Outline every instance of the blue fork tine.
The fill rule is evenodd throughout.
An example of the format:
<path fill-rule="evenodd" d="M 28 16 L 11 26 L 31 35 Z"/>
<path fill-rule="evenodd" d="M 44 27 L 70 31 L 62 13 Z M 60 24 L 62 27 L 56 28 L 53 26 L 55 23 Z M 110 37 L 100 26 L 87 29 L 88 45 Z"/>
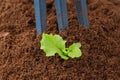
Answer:
<path fill-rule="evenodd" d="M 67 27 L 68 26 L 68 22 L 67 9 L 66 0 L 55 0 L 56 9 L 57 17 L 58 24 L 59 30 L 60 31 Z"/>
<path fill-rule="evenodd" d="M 87 9 L 87 4 L 86 6 L 87 2 L 86 0 L 75 0 L 75 3 L 77 11 L 78 18 L 79 24 L 83 25 L 88 28 L 89 28 L 88 14 Z"/>
<path fill-rule="evenodd" d="M 36 25 L 37 30 L 37 34 L 40 34 L 42 32 L 44 32 L 42 31 L 46 29 L 46 0 L 34 0 L 35 11 Z"/>
<path fill-rule="evenodd" d="M 37 30 L 37 34 L 39 34 L 45 30 L 46 28 L 46 0 L 34 0 L 35 11 L 36 25 Z M 68 26 L 68 20 L 67 11 L 67 7 L 66 0 L 55 0 L 56 10 L 57 15 L 57 19 L 58 23 L 59 31 L 62 30 Z M 87 9 L 86 0 L 75 0 L 76 9 L 77 9 L 78 20 L 81 25 L 85 25 L 84 26 L 89 28 L 88 14 Z"/>

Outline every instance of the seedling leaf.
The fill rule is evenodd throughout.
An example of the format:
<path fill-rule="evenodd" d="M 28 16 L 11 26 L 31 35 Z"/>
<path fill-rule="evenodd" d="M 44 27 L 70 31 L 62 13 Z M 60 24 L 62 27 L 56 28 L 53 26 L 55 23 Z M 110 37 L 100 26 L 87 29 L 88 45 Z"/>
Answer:
<path fill-rule="evenodd" d="M 70 58 L 76 58 L 81 56 L 82 54 L 81 50 L 79 49 L 81 46 L 81 44 L 80 43 L 76 43 L 72 44 L 69 48 L 66 48 L 65 45 L 66 41 L 62 39 L 62 37 L 58 35 L 48 34 L 44 34 L 43 32 L 42 39 L 40 42 L 41 44 L 40 50 L 41 48 L 46 54 L 46 56 L 55 56 L 56 52 L 62 59 L 66 60 Z"/>

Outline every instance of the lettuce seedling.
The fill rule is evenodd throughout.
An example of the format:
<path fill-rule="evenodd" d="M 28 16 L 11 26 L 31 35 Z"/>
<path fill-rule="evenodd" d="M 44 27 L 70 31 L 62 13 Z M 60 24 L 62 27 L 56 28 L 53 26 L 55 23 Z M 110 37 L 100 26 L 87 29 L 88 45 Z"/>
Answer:
<path fill-rule="evenodd" d="M 69 46 L 67 49 L 65 45 L 66 41 L 62 39 L 62 37 L 58 35 L 48 34 L 44 34 L 43 32 L 42 36 L 42 40 L 40 41 L 41 45 L 40 49 L 42 49 L 46 54 L 46 56 L 55 56 L 56 52 L 62 59 L 66 60 L 70 58 L 77 58 L 81 56 L 82 54 L 81 50 L 79 49 L 81 46 L 81 44 L 79 43 L 74 43 L 70 46 Z"/>

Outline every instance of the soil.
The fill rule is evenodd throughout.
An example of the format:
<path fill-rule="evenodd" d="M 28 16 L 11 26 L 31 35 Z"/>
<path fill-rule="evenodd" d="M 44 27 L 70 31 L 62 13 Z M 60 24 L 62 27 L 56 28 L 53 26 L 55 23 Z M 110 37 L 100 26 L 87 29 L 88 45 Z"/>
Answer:
<path fill-rule="evenodd" d="M 43 51 L 39 49 L 40 45 L 41 35 L 36 35 L 35 19 L 34 14 L 35 16 L 34 9 L 33 0 L 0 0 L 0 80 L 120 80 L 120 25 L 120 0 L 89 0 L 88 5 L 89 18 L 90 26 L 90 30 L 89 30 L 82 26 L 78 24 L 78 21 L 76 15 L 75 8 L 73 0 L 67 0 L 68 8 L 69 21 L 69 25 L 68 28 L 61 32 L 58 32 L 57 23 L 55 14 L 55 8 L 53 0 L 47 0 L 47 28 L 44 33 L 47 33 L 60 34 L 64 39 L 68 41 L 66 45 L 68 46 L 73 43 L 76 42 L 80 42 L 82 45 L 81 51 L 82 49 L 83 54 L 81 58 L 74 59 L 70 59 L 66 61 L 62 60 L 57 54 L 55 57 L 46 57 L 44 52 Z"/>

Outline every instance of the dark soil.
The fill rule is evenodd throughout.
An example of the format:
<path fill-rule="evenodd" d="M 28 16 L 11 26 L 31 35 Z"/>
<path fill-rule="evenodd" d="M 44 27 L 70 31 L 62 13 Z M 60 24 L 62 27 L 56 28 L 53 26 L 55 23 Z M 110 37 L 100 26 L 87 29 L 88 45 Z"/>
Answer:
<path fill-rule="evenodd" d="M 33 0 L 0 0 L 0 80 L 120 80 L 120 0 L 90 0 L 88 3 L 89 18 L 90 24 L 90 30 L 87 29 L 82 26 L 79 26 L 75 11 L 75 8 L 73 4 L 73 0 L 68 0 L 69 27 L 64 31 L 58 33 L 57 24 L 55 13 L 55 9 L 54 5 L 53 0 L 47 0 L 47 13 L 48 11 L 47 18 L 47 28 L 45 32 L 48 33 L 60 34 L 64 39 L 68 41 L 66 45 L 69 45 L 75 42 L 81 42 L 82 46 L 82 50 L 83 54 L 81 58 L 75 59 L 70 59 L 66 61 L 62 60 L 57 54 L 55 57 L 46 57 L 43 51 L 39 49 L 41 36 L 37 36 L 36 33 L 34 10 Z"/>

